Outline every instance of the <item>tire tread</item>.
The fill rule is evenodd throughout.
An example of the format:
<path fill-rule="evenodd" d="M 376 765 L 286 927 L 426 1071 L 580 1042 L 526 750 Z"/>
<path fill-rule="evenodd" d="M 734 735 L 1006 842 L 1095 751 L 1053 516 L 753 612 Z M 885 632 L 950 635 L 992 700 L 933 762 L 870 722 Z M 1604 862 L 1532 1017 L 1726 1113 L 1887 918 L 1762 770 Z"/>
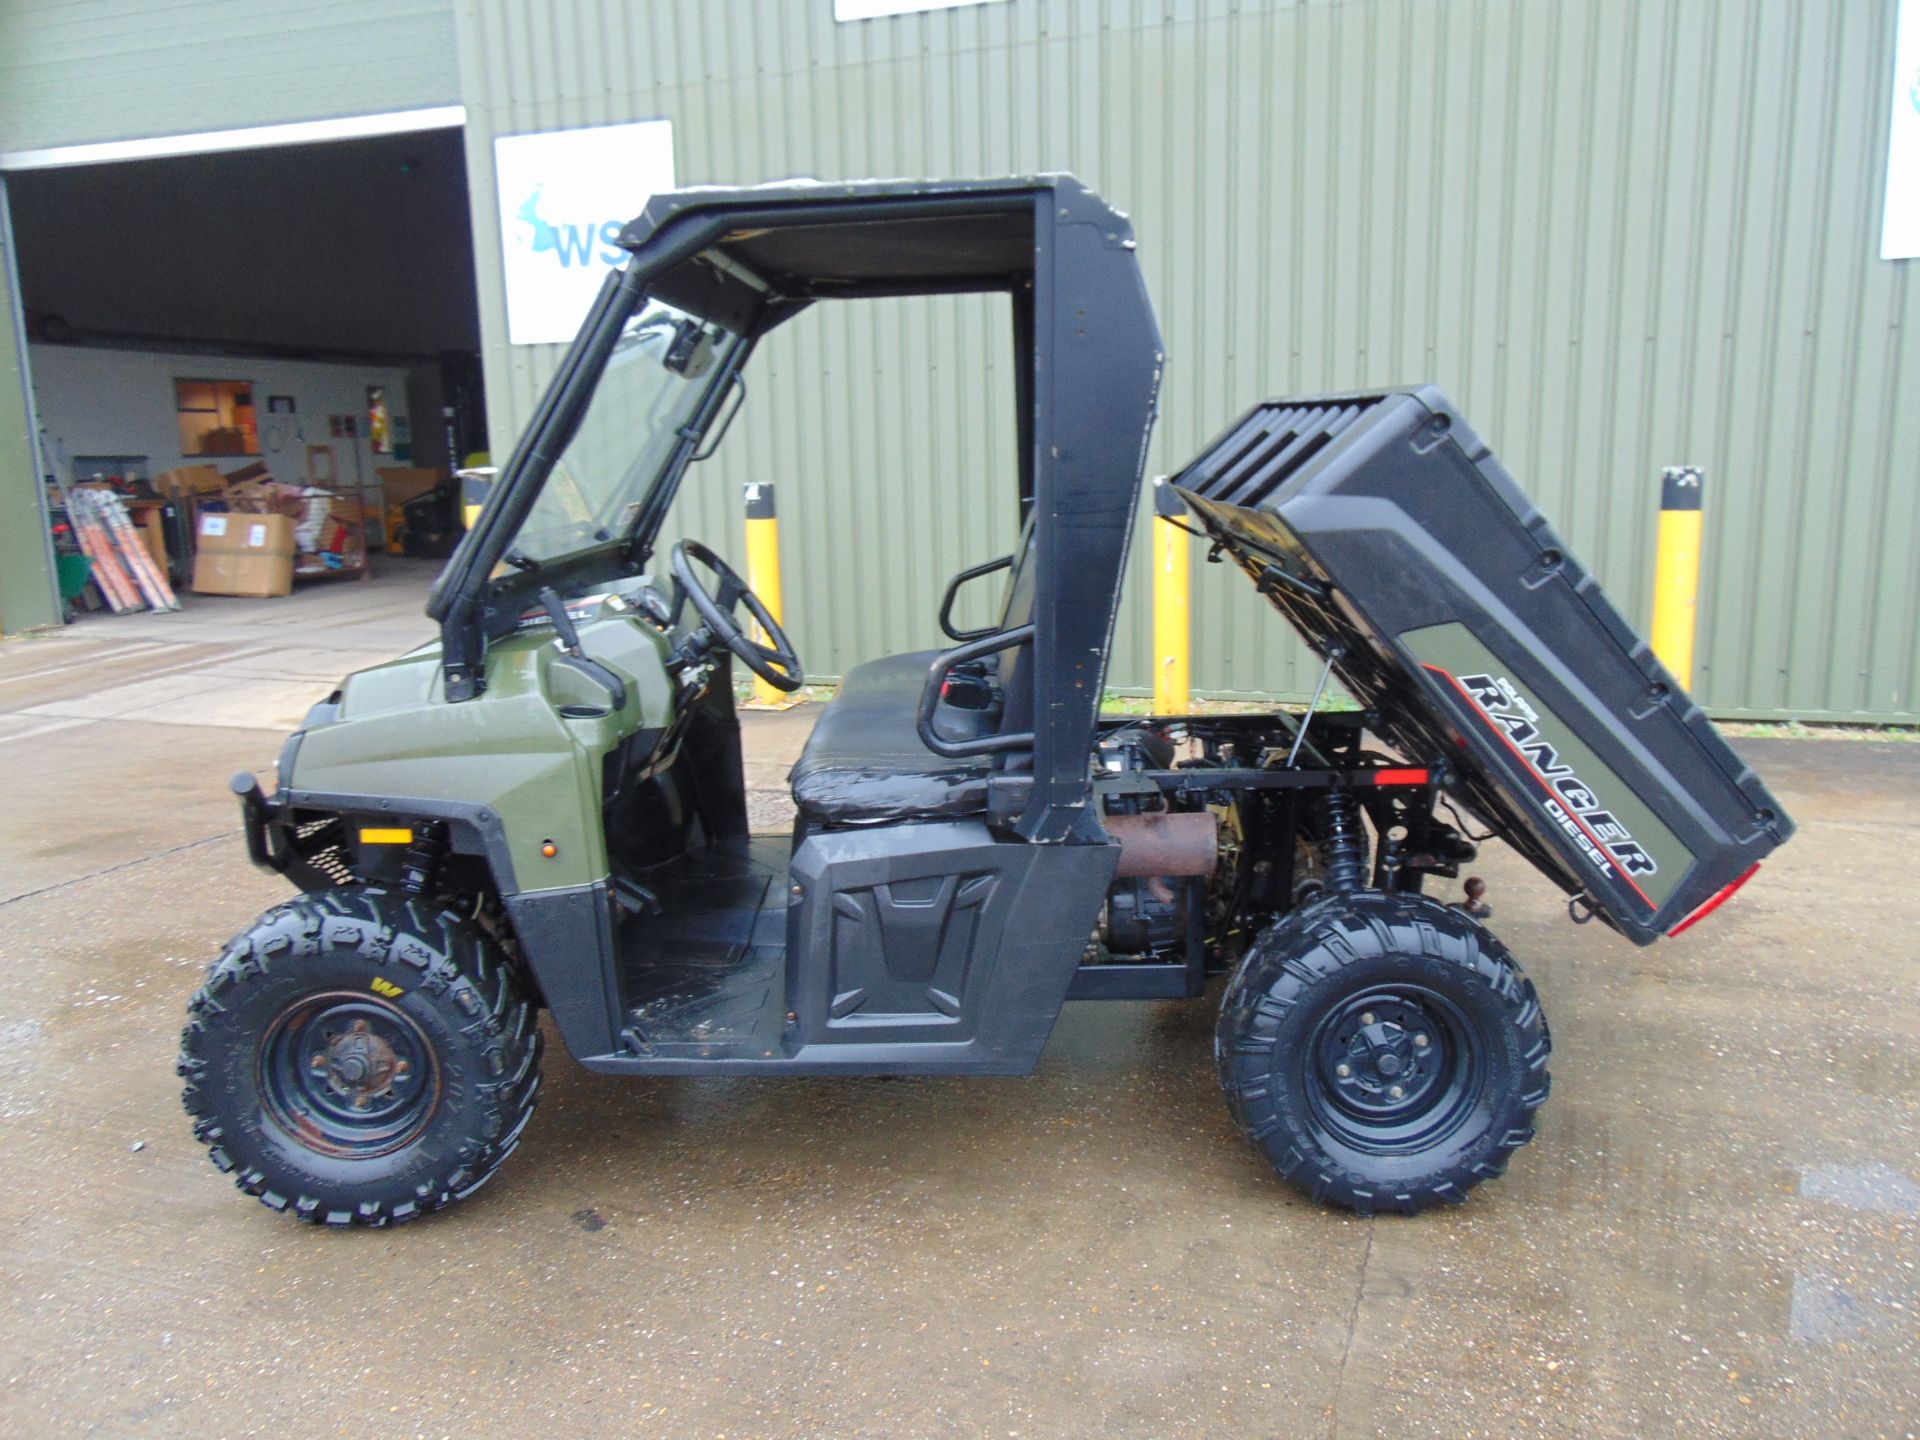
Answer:
<path fill-rule="evenodd" d="M 454 910 L 374 887 L 344 886 L 295 898 L 272 908 L 226 946 L 190 1002 L 176 1067 L 195 1138 L 207 1147 L 211 1163 L 269 1208 L 317 1224 L 379 1228 L 408 1222 L 464 1198 L 486 1182 L 516 1147 L 539 1100 L 542 1039 L 533 1012 L 492 940 Z M 286 963 L 343 949 L 376 966 L 405 965 L 413 972 L 408 980 L 433 995 L 447 995 L 470 1022 L 462 1028 L 486 1050 L 495 1079 L 480 1086 L 487 1098 L 486 1125 L 466 1139 L 445 1178 L 415 1185 L 413 1199 L 329 1206 L 320 1196 L 279 1194 L 259 1167 L 238 1165 L 229 1149 L 217 1107 L 202 1083 L 216 1031 L 212 1022 L 230 1009 L 229 999 Z"/>
<path fill-rule="evenodd" d="M 1503 1174 L 1513 1153 L 1534 1138 L 1533 1114 L 1549 1095 L 1550 1036 L 1535 987 L 1502 943 L 1466 913 L 1419 895 L 1363 892 L 1323 897 L 1269 927 L 1248 951 L 1225 991 L 1216 1036 L 1216 1066 L 1230 1116 L 1243 1135 L 1263 1152 L 1278 1174 L 1316 1200 L 1369 1215 L 1383 1209 L 1409 1215 L 1442 1203 L 1462 1204 L 1472 1186 Z M 1385 1185 L 1339 1169 L 1318 1147 L 1302 1144 L 1274 1101 L 1271 1054 L 1282 1041 L 1281 1025 L 1310 987 L 1351 964 L 1379 955 L 1421 953 L 1470 972 L 1504 1003 L 1508 1024 L 1521 1036 L 1525 1071 L 1490 1152 L 1462 1166 L 1439 1170 L 1416 1183 L 1397 1181 Z"/>

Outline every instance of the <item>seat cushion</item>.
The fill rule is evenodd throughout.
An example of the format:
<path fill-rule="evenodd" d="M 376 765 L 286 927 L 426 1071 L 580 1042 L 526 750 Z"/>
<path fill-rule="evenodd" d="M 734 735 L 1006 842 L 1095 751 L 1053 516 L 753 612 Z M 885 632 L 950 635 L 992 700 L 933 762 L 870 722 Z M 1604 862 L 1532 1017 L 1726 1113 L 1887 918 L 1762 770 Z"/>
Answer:
<path fill-rule="evenodd" d="M 789 776 L 796 805 L 810 821 L 827 825 L 858 825 L 913 819 L 951 818 L 983 812 L 992 758 L 951 759 L 933 754 L 919 739 L 916 720 L 918 703 L 931 664 L 940 652 L 931 650 L 881 658 L 852 668 L 818 720 Z M 994 724 L 988 714 L 941 705 L 938 723 L 942 735 L 965 739 L 991 732 Z"/>

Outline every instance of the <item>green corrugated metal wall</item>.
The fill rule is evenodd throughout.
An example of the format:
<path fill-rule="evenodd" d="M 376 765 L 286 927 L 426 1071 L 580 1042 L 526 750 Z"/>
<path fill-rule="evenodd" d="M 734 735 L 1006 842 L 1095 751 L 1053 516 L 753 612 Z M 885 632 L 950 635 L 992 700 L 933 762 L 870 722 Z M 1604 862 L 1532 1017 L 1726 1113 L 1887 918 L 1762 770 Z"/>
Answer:
<path fill-rule="evenodd" d="M 4 189 L 0 187 L 0 633 L 25 630 L 59 623 L 60 613 L 45 525 L 33 474 L 34 445 L 28 422 L 27 393 L 16 323 L 16 299 L 12 282 L 13 242 Z"/>
<path fill-rule="evenodd" d="M 460 99 L 451 0 L 199 0 L 5 0 L 0 5 L 0 152 L 210 131 L 454 104 Z"/>
<path fill-rule="evenodd" d="M 490 155 L 493 134 L 665 116 L 673 121 L 680 183 L 1071 169 L 1134 215 L 1170 358 L 1153 469 L 1171 469 L 1244 405 L 1268 394 L 1432 378 L 1451 391 L 1632 617 L 1646 620 L 1658 468 L 1681 460 L 1708 468 L 1711 532 L 1698 690 L 1718 714 L 1919 719 L 1920 581 L 1913 558 L 1920 520 L 1920 309 L 1912 264 L 1876 260 L 1894 7 L 1879 0 L 1363 0 L 1277 4 L 1027 0 L 840 25 L 828 0 L 541 6 L 463 0 L 458 16 L 493 419 L 503 442 L 526 416 L 558 350 L 505 346 Z M 997 311 L 948 300 L 804 317 L 784 336 L 717 473 L 695 476 L 687 523 L 716 540 L 738 537 L 737 482 L 780 478 L 789 611 L 814 669 L 829 674 L 866 655 L 932 643 L 934 602 L 944 575 L 1007 537 L 1005 325 Z M 1236 574 L 1198 568 L 1196 683 L 1207 690 L 1301 692 L 1310 669 Z M 1139 685 L 1148 673 L 1143 568 L 1137 572 L 1112 678 Z"/>
<path fill-rule="evenodd" d="M 1658 471 L 1667 462 L 1706 465 L 1712 515 L 1698 691 L 1718 713 L 1916 719 L 1920 414 L 1915 265 L 1876 260 L 1893 8 L 1877 0 L 1349 0 L 1344 4 L 1128 4 L 1027 0 L 837 26 L 828 0 L 527 7 L 469 0 L 458 14 L 493 416 L 500 437 L 523 420 L 558 351 L 504 346 L 490 176 L 493 133 L 668 116 L 682 183 L 1071 169 L 1133 214 L 1170 355 L 1154 469 L 1172 468 L 1247 402 L 1276 393 L 1431 378 L 1448 387 L 1633 618 L 1645 622 Z M 984 437 L 1007 420 L 1001 320 L 947 300 L 801 320 L 753 400 L 721 474 L 696 476 L 689 522 L 716 540 L 737 535 L 734 482 L 781 478 L 789 609 L 816 671 L 930 640 L 940 578 L 1004 541 L 1004 447 Z M 1236 575 L 1199 566 L 1194 677 L 1205 689 L 1301 693 L 1310 668 Z M 1147 678 L 1142 571 L 1113 664 L 1117 685 Z"/>
<path fill-rule="evenodd" d="M 465 101 L 495 437 L 504 445 L 528 413 L 558 349 L 505 346 L 490 158 L 493 134 L 661 116 L 673 119 L 681 183 L 1071 169 L 1134 214 L 1170 355 L 1154 470 L 1170 469 L 1251 400 L 1275 393 L 1433 378 L 1450 389 L 1635 620 L 1645 622 L 1658 467 L 1681 460 L 1708 468 L 1710 521 L 1698 691 L 1717 713 L 1920 720 L 1920 416 L 1914 263 L 1877 260 L 1892 0 L 1296 0 L 1289 4 L 1026 0 L 839 25 L 829 0 L 586 0 L 555 7 L 477 0 L 296 5 L 22 0 L 0 7 L 0 151 Z M 867 655 L 926 643 L 943 575 L 1007 543 L 1010 379 L 1005 316 L 984 301 L 946 300 L 821 310 L 768 343 L 749 408 L 722 458 L 689 486 L 686 526 L 734 542 L 741 480 L 781 480 L 790 610 L 815 670 L 828 675 Z M 1207 691 L 1303 691 L 1309 667 L 1235 575 L 1198 570 L 1196 681 Z M 1137 567 L 1112 678 L 1136 686 L 1147 678 L 1144 566 Z"/>

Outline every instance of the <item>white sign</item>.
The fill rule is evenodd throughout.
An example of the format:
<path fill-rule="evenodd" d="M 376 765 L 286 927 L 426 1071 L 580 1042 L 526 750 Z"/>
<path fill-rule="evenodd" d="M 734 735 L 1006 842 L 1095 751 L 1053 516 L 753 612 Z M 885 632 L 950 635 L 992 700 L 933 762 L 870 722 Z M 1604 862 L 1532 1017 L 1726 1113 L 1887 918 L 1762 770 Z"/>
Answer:
<path fill-rule="evenodd" d="M 1888 171 L 1881 254 L 1884 259 L 1920 258 L 1920 0 L 1899 0 L 1896 34 L 1894 76 L 1888 158 Z"/>
<path fill-rule="evenodd" d="M 614 242 L 625 225 L 639 214 L 652 194 L 675 188 L 671 121 L 656 120 L 611 126 L 496 137 L 494 147 L 509 335 L 512 344 L 571 342 L 599 290 L 606 271 L 627 259 Z"/>
<path fill-rule="evenodd" d="M 834 0 L 835 21 L 846 22 L 987 3 L 993 0 Z"/>

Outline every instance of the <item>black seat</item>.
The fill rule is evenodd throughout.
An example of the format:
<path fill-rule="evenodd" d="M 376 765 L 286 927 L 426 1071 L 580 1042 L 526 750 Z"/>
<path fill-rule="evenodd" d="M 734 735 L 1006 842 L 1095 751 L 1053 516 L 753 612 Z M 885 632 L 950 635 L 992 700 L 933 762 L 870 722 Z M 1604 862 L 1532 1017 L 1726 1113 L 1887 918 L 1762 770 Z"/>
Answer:
<path fill-rule="evenodd" d="M 886 657 L 861 664 L 849 671 L 815 726 L 789 776 L 796 805 L 809 822 L 837 826 L 962 817 L 984 812 L 991 756 L 952 759 L 936 755 L 923 745 L 917 733 L 917 707 L 931 663 L 940 652 L 930 650 Z M 938 732 L 958 740 L 992 732 L 996 721 L 988 713 L 941 705 Z"/>

